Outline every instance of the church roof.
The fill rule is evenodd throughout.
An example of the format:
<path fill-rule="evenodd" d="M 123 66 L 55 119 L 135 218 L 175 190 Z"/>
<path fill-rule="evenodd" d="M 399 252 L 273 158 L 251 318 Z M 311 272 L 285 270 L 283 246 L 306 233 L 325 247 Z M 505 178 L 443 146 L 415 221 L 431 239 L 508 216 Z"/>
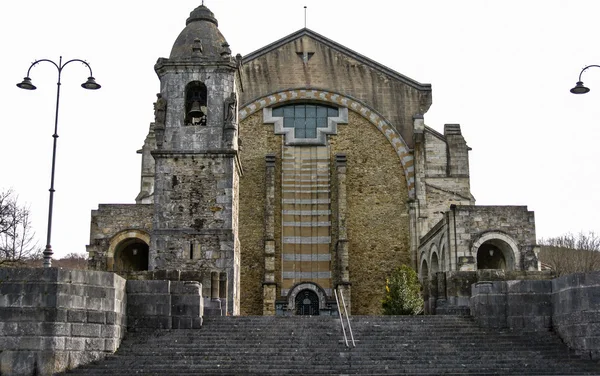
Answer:
<path fill-rule="evenodd" d="M 305 36 L 309 37 L 321 43 L 338 52 L 348 56 L 375 70 L 387 75 L 416 89 L 422 91 L 432 91 L 431 84 L 424 84 L 410 78 L 356 52 L 307 28 L 303 28 L 293 33 L 244 56 L 243 63 L 249 62 L 259 57 L 279 48 L 284 45 Z"/>
<path fill-rule="evenodd" d="M 228 45 L 224 37 L 218 29 L 218 22 L 213 13 L 205 5 L 200 5 L 191 12 L 189 17 L 186 21 L 186 26 L 181 32 L 175 42 L 171 50 L 170 59 L 179 60 L 185 60 L 194 57 L 211 58 L 215 58 L 219 59 L 224 49 L 228 49 Z"/>

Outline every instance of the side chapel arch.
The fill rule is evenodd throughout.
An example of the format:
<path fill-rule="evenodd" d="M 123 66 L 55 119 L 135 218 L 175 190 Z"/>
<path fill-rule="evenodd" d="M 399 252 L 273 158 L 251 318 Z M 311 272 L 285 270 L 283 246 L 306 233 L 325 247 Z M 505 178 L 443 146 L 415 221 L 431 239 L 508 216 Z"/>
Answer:
<path fill-rule="evenodd" d="M 110 271 L 118 271 L 122 270 L 123 263 L 119 264 L 118 259 L 123 260 L 123 257 L 130 259 L 134 256 L 139 258 L 135 264 L 135 270 L 148 270 L 148 250 L 150 242 L 150 235 L 144 231 L 138 230 L 126 230 L 118 233 L 111 239 L 108 251 L 106 255 L 107 260 L 107 269 Z M 145 265 L 143 263 L 145 257 Z"/>
<path fill-rule="evenodd" d="M 477 269 L 494 269 L 519 270 L 518 260 L 520 260 L 520 252 L 517 242 L 511 237 L 503 233 L 495 231 L 491 231 L 483 234 L 474 242 L 471 248 L 472 255 L 476 255 L 477 261 Z"/>
<path fill-rule="evenodd" d="M 333 92 L 322 90 L 296 89 L 280 91 L 254 100 L 242 106 L 239 112 L 239 120 L 240 122 L 254 113 L 261 110 L 266 107 L 293 101 L 319 101 L 332 104 L 350 109 L 360 114 L 377 128 L 386 138 L 391 144 L 399 157 L 405 173 L 405 178 L 407 182 L 409 197 L 413 198 L 415 194 L 414 175 L 414 165 L 413 156 L 406 143 L 400 135 L 388 121 L 381 115 L 374 110 L 358 100 Z"/>

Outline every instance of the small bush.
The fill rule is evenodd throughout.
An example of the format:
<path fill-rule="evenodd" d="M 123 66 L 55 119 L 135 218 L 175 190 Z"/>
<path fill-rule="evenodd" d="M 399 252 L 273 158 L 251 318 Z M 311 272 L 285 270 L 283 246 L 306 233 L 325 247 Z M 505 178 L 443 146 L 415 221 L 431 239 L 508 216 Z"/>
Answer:
<path fill-rule="evenodd" d="M 403 265 L 395 270 L 391 276 L 386 278 L 385 297 L 382 302 L 383 312 L 386 315 L 416 315 L 422 312 L 424 304 L 421 294 L 421 286 L 416 273 L 413 269 L 405 265 Z"/>

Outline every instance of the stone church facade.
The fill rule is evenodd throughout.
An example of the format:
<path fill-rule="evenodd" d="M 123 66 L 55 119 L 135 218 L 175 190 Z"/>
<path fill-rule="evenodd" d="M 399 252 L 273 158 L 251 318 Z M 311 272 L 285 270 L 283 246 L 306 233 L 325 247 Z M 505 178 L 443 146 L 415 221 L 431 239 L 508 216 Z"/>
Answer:
<path fill-rule="evenodd" d="M 424 115 L 432 104 L 432 86 L 415 81 L 310 30 L 304 28 L 246 56 L 233 56 L 212 12 L 203 5 L 192 11 L 168 58 L 159 58 L 154 68 L 161 83 L 155 106 L 155 117 L 142 148 L 141 189 L 135 204 L 101 204 L 92 213 L 90 241 L 88 248 L 90 269 L 118 272 L 129 278 L 176 278 L 201 281 L 207 308 L 233 315 L 336 314 L 334 288 L 342 292 L 353 314 L 380 314 L 386 276 L 402 264 L 412 265 L 424 282 L 441 272 L 472 271 L 479 269 L 538 270 L 534 216 L 525 206 L 476 206 L 469 186 L 469 149 L 458 124 L 445 124 L 443 134 L 425 125 Z"/>

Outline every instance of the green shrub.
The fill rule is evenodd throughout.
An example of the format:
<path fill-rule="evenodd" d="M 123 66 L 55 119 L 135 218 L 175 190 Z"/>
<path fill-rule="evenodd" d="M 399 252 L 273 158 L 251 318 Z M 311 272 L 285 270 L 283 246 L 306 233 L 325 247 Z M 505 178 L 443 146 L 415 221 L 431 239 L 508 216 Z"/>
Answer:
<path fill-rule="evenodd" d="M 404 264 L 392 273 L 392 275 L 386 278 L 385 297 L 382 302 L 383 312 L 386 315 L 416 315 L 422 312 L 424 304 L 421 294 L 421 286 L 416 273 L 413 269 Z"/>

